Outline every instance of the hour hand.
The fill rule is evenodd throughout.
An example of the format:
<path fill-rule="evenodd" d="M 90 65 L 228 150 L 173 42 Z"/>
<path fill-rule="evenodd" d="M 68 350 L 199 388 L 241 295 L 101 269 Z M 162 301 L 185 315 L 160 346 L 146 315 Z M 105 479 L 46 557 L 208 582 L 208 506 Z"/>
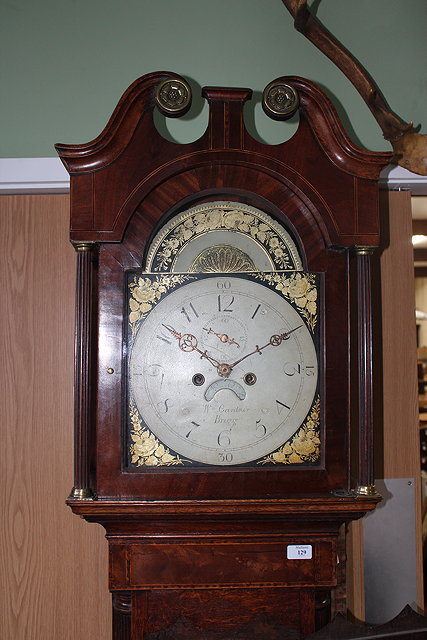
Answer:
<path fill-rule="evenodd" d="M 198 342 L 196 337 L 192 334 L 182 334 L 174 329 L 174 328 L 168 325 L 162 324 L 162 326 L 166 329 L 178 340 L 178 344 L 180 349 L 186 352 L 190 352 L 196 350 L 198 351 Z"/>
<path fill-rule="evenodd" d="M 178 332 L 172 327 L 168 325 L 166 325 L 162 323 L 162 326 L 170 332 L 175 338 L 180 339 L 181 339 L 182 335 L 182 334 Z"/>
<path fill-rule="evenodd" d="M 205 328 L 204 326 L 203 330 L 205 330 L 208 334 L 212 334 L 219 338 L 220 341 L 225 344 L 227 343 L 230 344 L 234 344 L 239 348 L 240 346 L 234 338 L 230 338 L 227 334 L 223 334 L 215 332 L 212 328 Z"/>
<path fill-rule="evenodd" d="M 220 366 L 220 363 L 209 355 L 206 351 L 202 351 L 202 350 L 198 348 L 198 342 L 196 337 L 192 334 L 182 334 L 169 325 L 162 324 L 162 326 L 170 332 L 178 341 L 178 345 L 181 350 L 185 352 L 190 352 L 195 351 L 199 353 L 201 357 L 207 359 L 211 364 L 217 368 Z"/>

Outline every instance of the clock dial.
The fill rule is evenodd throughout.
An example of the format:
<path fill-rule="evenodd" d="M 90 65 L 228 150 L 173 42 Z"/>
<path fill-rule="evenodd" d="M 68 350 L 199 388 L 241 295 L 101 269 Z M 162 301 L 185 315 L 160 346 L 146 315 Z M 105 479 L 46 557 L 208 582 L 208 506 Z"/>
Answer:
<path fill-rule="evenodd" d="M 216 274 L 212 276 L 181 275 L 181 284 L 167 294 L 161 276 L 133 278 L 134 295 L 138 287 L 150 291 L 144 303 L 145 314 L 137 310 L 134 296 L 132 309 L 143 316 L 135 325 L 135 336 L 131 346 L 128 367 L 128 381 L 130 400 L 135 406 L 142 421 L 161 445 L 186 460 L 209 465 L 239 465 L 262 459 L 278 449 L 300 428 L 312 406 L 317 391 L 318 361 L 307 309 L 299 312 L 280 292 L 267 284 L 265 274 L 242 275 Z M 311 286 L 311 301 L 306 299 L 305 307 L 316 306 L 317 288 Z M 280 275 L 275 274 L 275 284 L 280 286 Z"/>

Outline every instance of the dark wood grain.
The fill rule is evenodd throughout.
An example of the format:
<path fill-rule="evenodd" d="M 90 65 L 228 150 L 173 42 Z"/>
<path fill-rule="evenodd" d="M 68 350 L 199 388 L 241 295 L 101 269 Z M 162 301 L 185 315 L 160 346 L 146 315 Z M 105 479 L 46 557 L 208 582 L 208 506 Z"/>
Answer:
<path fill-rule="evenodd" d="M 124 591 L 123 592 L 115 591 L 112 596 L 113 634 L 112 640 L 129 640 L 131 633 L 132 611 L 132 593 Z"/>
<path fill-rule="evenodd" d="M 131 586 L 139 588 L 192 587 L 201 586 L 235 586 L 244 585 L 261 586 L 266 583 L 270 585 L 295 586 L 311 586 L 315 583 L 320 586 L 335 586 L 335 566 L 321 561 L 331 557 L 335 547 L 331 541 L 307 538 L 307 542 L 312 542 L 314 547 L 313 557 L 305 562 L 286 559 L 286 548 L 288 544 L 298 544 L 298 538 L 289 537 L 277 542 L 261 542 L 251 543 L 244 540 L 214 542 L 209 540 L 189 543 L 171 544 L 173 543 L 133 545 L 129 551 L 130 569 L 128 579 Z"/>
<path fill-rule="evenodd" d="M 358 393 L 359 415 L 359 484 L 358 491 L 374 491 L 373 440 L 374 433 L 373 394 L 373 370 L 372 297 L 371 258 L 373 250 L 359 247 L 355 249 L 356 255 L 357 278 L 358 340 Z"/>
<path fill-rule="evenodd" d="M 373 235 L 378 234 L 378 199 L 376 181 L 382 168 L 390 161 L 391 153 L 375 153 L 357 148 L 347 136 L 329 99 L 312 83 L 297 77 L 278 78 L 293 85 L 300 95 L 300 125 L 296 134 L 289 140 L 279 145 L 269 146 L 254 140 L 243 127 L 242 109 L 245 96 L 241 89 L 213 90 L 208 88 L 211 111 L 207 132 L 194 143 L 182 145 L 165 140 L 154 126 L 152 115 L 156 85 L 172 74 L 161 73 L 147 75 L 136 81 L 123 96 L 103 133 L 92 142 L 82 145 L 56 145 L 57 151 L 72 176 L 72 192 L 75 205 L 72 210 L 71 235 L 73 240 L 119 241 L 137 206 L 152 188 L 190 169 L 205 168 L 206 186 L 194 180 L 190 193 L 201 195 L 204 189 L 220 188 L 239 189 L 229 171 L 254 166 L 259 180 L 244 180 L 243 191 L 257 193 L 265 174 L 300 187 L 302 193 L 315 191 L 329 211 L 323 217 L 330 230 L 332 244 L 375 244 Z M 222 102 L 229 109 L 227 127 L 234 131 L 242 131 L 231 144 L 224 144 L 224 134 L 216 135 L 217 125 L 223 126 L 225 116 L 215 119 L 216 104 Z M 215 178 L 215 173 L 224 171 L 226 175 Z M 174 203 L 181 199 L 178 191 Z"/>
<path fill-rule="evenodd" d="M 299 638 L 301 618 L 305 616 L 308 621 L 314 618 L 314 590 L 303 590 L 305 597 L 301 597 L 301 590 L 272 588 L 266 589 L 215 589 L 172 591 L 159 590 L 150 593 L 148 604 L 149 612 L 147 623 L 148 638 L 153 637 L 163 631 L 164 637 L 168 638 L 167 630 L 173 627 L 176 635 L 179 628 L 175 621 L 184 619 L 189 622 L 184 626 L 186 636 L 181 636 L 181 640 L 198 640 L 204 632 L 212 637 L 225 640 L 233 636 L 239 638 L 238 633 L 245 629 L 246 633 L 245 637 L 254 637 L 260 624 L 260 615 L 263 622 L 269 624 L 270 628 L 264 629 L 265 633 L 271 632 L 277 624 L 286 634 L 286 629 L 299 633 L 293 637 Z M 199 615 L 203 611 L 203 616 Z"/>
<path fill-rule="evenodd" d="M 75 320 L 75 330 L 74 417 L 75 421 L 74 428 L 74 484 L 71 496 L 92 497 L 90 486 L 90 445 L 92 440 L 91 433 L 91 417 L 92 413 L 90 399 L 91 377 L 91 358 L 92 348 L 91 341 L 93 334 L 92 324 L 93 316 L 92 311 L 93 251 L 93 244 L 87 243 L 74 245 L 77 253 Z"/>

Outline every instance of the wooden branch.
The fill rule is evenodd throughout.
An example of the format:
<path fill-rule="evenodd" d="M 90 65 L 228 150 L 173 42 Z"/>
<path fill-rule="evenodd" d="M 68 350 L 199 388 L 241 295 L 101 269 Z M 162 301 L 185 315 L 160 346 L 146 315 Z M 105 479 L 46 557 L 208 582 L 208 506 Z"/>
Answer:
<path fill-rule="evenodd" d="M 394 152 L 393 162 L 421 175 L 427 175 L 427 136 L 415 133 L 412 122 L 407 123 L 394 113 L 390 108 L 380 90 L 372 77 L 354 57 L 322 24 L 310 11 L 305 0 L 281 0 L 294 18 L 294 26 L 335 64 L 342 71 L 355 87 L 376 119 L 383 133 L 385 139 L 391 142 Z"/>

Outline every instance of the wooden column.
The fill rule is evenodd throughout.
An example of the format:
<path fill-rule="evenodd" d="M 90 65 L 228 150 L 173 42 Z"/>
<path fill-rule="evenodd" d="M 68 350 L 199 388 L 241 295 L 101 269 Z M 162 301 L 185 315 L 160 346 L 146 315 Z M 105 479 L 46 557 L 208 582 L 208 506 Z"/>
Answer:
<path fill-rule="evenodd" d="M 131 636 L 132 604 L 132 596 L 131 592 L 113 592 L 112 597 L 112 621 L 113 625 L 112 636 L 113 640 L 130 640 Z"/>
<path fill-rule="evenodd" d="M 75 334 L 75 362 L 74 385 L 75 426 L 74 449 L 74 485 L 70 495 L 70 499 L 89 499 L 93 497 L 93 493 L 90 487 L 89 468 L 89 456 L 87 448 L 89 440 L 90 420 L 90 336 L 92 335 L 91 322 L 92 296 L 92 276 L 93 268 L 92 255 L 93 243 L 76 243 L 74 246 L 77 253 Z"/>
<path fill-rule="evenodd" d="M 371 257 L 374 251 L 375 247 L 355 247 L 357 275 L 358 339 L 358 408 L 359 430 L 359 480 L 356 493 L 361 496 L 367 496 L 376 495 L 374 480 L 373 455 L 373 374 L 372 351 L 372 294 Z"/>

